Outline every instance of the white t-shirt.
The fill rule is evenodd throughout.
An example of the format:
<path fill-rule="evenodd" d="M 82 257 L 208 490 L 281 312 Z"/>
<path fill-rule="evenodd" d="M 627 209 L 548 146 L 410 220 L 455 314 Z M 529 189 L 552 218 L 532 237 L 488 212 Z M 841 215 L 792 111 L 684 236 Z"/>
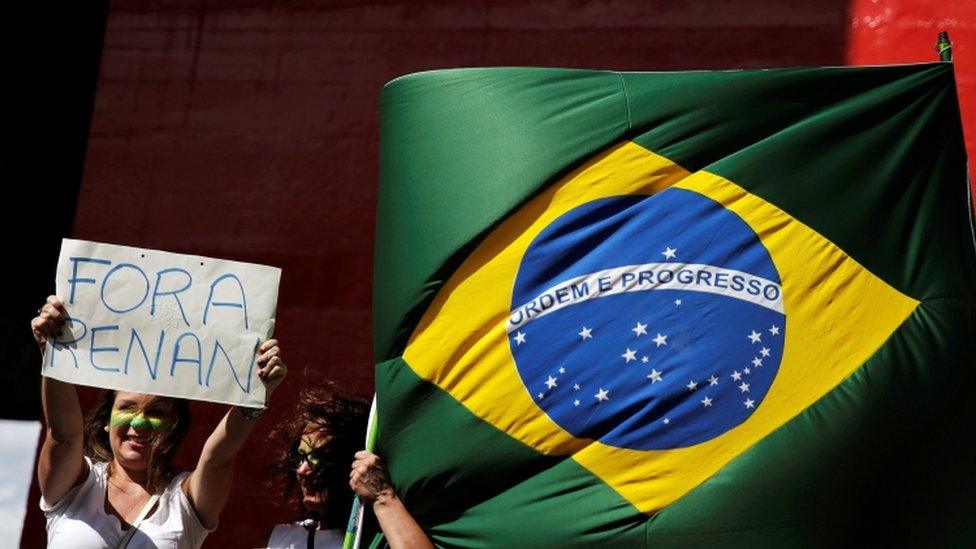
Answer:
<path fill-rule="evenodd" d="M 85 457 L 89 474 L 83 483 L 73 488 L 53 506 L 48 507 L 42 496 L 40 506 L 46 517 L 49 549 L 75 549 L 116 548 L 129 529 L 122 530 L 119 518 L 105 512 L 108 481 L 108 463 L 94 462 Z M 162 493 L 154 511 L 146 517 L 128 543 L 127 549 L 198 549 L 211 531 L 203 526 L 180 485 L 190 472 L 183 472 L 176 475 Z"/>
<path fill-rule="evenodd" d="M 308 530 L 298 523 L 291 524 L 280 524 L 275 526 L 270 535 L 268 542 L 268 549 L 306 549 L 307 543 Z M 314 545 L 315 549 L 342 549 L 344 536 L 344 529 L 316 530 Z"/>

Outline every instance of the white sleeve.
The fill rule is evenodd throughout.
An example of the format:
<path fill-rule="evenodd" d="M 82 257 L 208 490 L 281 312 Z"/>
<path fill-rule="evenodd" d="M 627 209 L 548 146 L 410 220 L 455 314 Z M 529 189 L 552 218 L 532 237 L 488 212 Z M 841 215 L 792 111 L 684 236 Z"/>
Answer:
<path fill-rule="evenodd" d="M 43 495 L 41 496 L 39 505 L 42 512 L 46 514 L 52 514 L 61 511 L 70 504 L 70 503 L 76 496 L 80 492 L 87 486 L 89 486 L 95 482 L 94 475 L 92 472 L 92 461 L 88 456 L 84 456 L 84 464 L 86 471 L 86 477 L 84 481 L 70 489 L 60 500 L 51 505 L 47 503 Z"/>
<path fill-rule="evenodd" d="M 183 535 L 185 540 L 189 542 L 194 547 L 199 547 L 207 535 L 216 530 L 219 524 L 215 524 L 213 528 L 207 529 L 200 520 L 197 513 L 182 487 L 185 479 L 189 474 L 189 471 L 179 475 L 179 479 L 175 486 L 177 491 L 176 498 L 178 503 L 183 524 Z"/>

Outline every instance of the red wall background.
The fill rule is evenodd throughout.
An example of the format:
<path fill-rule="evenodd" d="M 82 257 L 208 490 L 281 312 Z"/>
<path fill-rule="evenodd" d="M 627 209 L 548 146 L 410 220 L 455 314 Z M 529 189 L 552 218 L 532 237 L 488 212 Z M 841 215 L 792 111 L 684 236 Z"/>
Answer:
<path fill-rule="evenodd" d="M 847 65 L 866 65 L 923 62 L 938 59 L 933 49 L 939 30 L 947 30 L 953 43 L 955 71 L 968 157 L 973 158 L 976 153 L 976 69 L 976 3 L 969 0 L 852 0 L 848 9 L 846 59 Z"/>
<path fill-rule="evenodd" d="M 259 469 L 269 455 L 260 440 L 291 403 L 289 396 L 309 380 L 333 379 L 366 394 L 372 391 L 370 304 L 374 213 L 376 196 L 379 92 L 384 83 L 404 73 L 447 67 L 507 65 L 559 66 L 629 70 L 663 70 L 892 63 L 937 60 L 933 47 L 939 28 L 951 31 L 964 118 L 970 137 L 976 111 L 976 77 L 967 46 L 976 40 L 976 4 L 962 1 L 880 0 L 838 0 L 496 1 L 469 2 L 353 1 L 208 2 L 200 0 L 142 2 L 114 1 L 110 7 L 83 177 L 72 237 L 270 264 L 283 268 L 276 337 L 280 338 L 291 374 L 240 457 L 235 488 L 217 532 L 208 538 L 207 547 L 248 546 L 288 513 L 269 502 Z M 195 404 L 194 428 L 182 451 L 181 464 L 188 468 L 223 408 Z M 22 546 L 43 546 L 44 530 L 34 486 Z M 93 391 L 83 390 L 84 402 L 91 402 Z"/>

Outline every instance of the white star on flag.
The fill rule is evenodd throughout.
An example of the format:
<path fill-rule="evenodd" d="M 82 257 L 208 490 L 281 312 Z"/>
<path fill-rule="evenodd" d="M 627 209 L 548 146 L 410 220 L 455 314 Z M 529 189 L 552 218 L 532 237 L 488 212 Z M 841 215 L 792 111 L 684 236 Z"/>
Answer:
<path fill-rule="evenodd" d="M 542 393 L 538 393 L 537 396 L 539 399 L 543 399 L 544 398 L 544 394 Z"/>
<path fill-rule="evenodd" d="M 712 401 L 709 397 L 705 397 L 701 402 L 704 406 L 705 407 L 711 407 L 712 405 Z"/>
<path fill-rule="evenodd" d="M 664 418 L 663 421 L 663 423 L 667 425 L 668 424 L 670 423 L 670 419 L 668 418 Z"/>
<path fill-rule="evenodd" d="M 752 330 L 751 334 L 747 336 L 751 341 L 753 343 L 757 343 L 762 340 L 761 339 L 761 335 L 760 333 L 755 331 L 756 330 Z"/>
<path fill-rule="evenodd" d="M 751 375 L 751 370 L 747 367 L 742 371 L 747 375 Z"/>
<path fill-rule="evenodd" d="M 682 304 L 682 300 L 680 299 L 675 299 L 674 303 L 676 306 L 680 306 Z"/>
<path fill-rule="evenodd" d="M 565 373 L 565 369 L 564 367 L 560 367 L 558 370 L 558 371 L 560 374 L 564 374 Z"/>
<path fill-rule="evenodd" d="M 645 335 L 647 334 L 646 329 L 647 325 L 643 324 L 638 321 L 635 327 L 630 330 L 635 332 L 636 336 Z"/>
<path fill-rule="evenodd" d="M 591 339 L 592 335 L 591 336 L 592 329 L 588 328 L 584 326 L 578 334 L 580 337 L 581 335 L 582 340 Z"/>
<path fill-rule="evenodd" d="M 692 380 L 686 386 L 690 391 L 694 391 L 697 387 L 698 383 Z"/>
<path fill-rule="evenodd" d="M 649 362 L 649 358 L 647 355 L 643 355 L 641 359 L 641 362 L 646 364 L 647 363 Z"/>
<path fill-rule="evenodd" d="M 517 344 L 518 345 L 522 345 L 521 344 L 526 342 L 526 334 L 520 331 L 516 332 L 515 340 Z"/>
<path fill-rule="evenodd" d="M 770 355 L 770 349 L 765 347 L 764 347 L 760 350 L 760 354 L 764 357 L 769 357 Z"/>
<path fill-rule="evenodd" d="M 666 250 L 661 254 L 667 259 L 673 259 L 676 257 L 676 253 L 677 249 L 666 247 Z"/>
<path fill-rule="evenodd" d="M 627 348 L 626 352 L 620 356 L 624 358 L 626 363 L 636 360 L 636 351 L 631 349 Z"/>
<path fill-rule="evenodd" d="M 577 391 L 581 390 L 581 386 L 577 383 L 576 385 L 575 383 L 573 387 L 575 391 Z"/>
<path fill-rule="evenodd" d="M 598 392 L 594 397 L 600 402 L 609 400 L 608 391 L 602 388 L 600 388 Z"/>
<path fill-rule="evenodd" d="M 741 379 L 741 373 L 737 371 L 734 371 L 731 375 L 731 379 L 735 381 L 740 381 Z"/>
<path fill-rule="evenodd" d="M 762 361 L 760 358 L 756 357 L 754 357 L 753 361 L 752 359 L 752 364 L 757 367 L 763 366 L 762 365 Z"/>
<path fill-rule="evenodd" d="M 754 408 L 754 401 L 751 399 L 746 399 L 748 400 L 744 401 L 745 408 L 749 409 Z"/>
<path fill-rule="evenodd" d="M 749 391 L 749 384 L 744 382 L 743 383 L 739 385 L 739 387 L 740 391 L 744 393 Z"/>
<path fill-rule="evenodd" d="M 552 376 L 548 376 L 548 378 L 546 382 L 545 383 L 548 388 L 551 389 L 557 386 L 557 379 Z"/>
<path fill-rule="evenodd" d="M 779 327 L 775 325 L 773 325 L 769 330 L 772 336 L 773 335 L 779 335 L 780 331 Z"/>
<path fill-rule="evenodd" d="M 652 340 L 655 342 L 657 347 L 659 347 L 663 345 L 667 345 L 667 341 L 666 340 L 668 336 L 657 333 L 656 337 Z"/>
<path fill-rule="evenodd" d="M 716 376 L 713 375 L 708 379 L 710 387 L 718 384 L 719 380 Z"/>
<path fill-rule="evenodd" d="M 577 399 L 575 400 L 574 401 L 574 406 L 578 406 L 577 407 L 580 405 L 580 401 Z"/>
<path fill-rule="evenodd" d="M 663 380 L 662 373 L 657 371 L 656 369 L 652 369 L 652 372 L 646 377 L 652 380 L 652 384 Z"/>

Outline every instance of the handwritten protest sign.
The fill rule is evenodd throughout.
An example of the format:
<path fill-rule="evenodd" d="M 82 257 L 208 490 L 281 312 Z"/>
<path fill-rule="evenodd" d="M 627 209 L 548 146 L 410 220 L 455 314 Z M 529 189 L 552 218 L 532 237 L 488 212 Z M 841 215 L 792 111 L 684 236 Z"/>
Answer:
<path fill-rule="evenodd" d="M 265 406 L 264 386 L 257 377 L 257 347 L 272 336 L 281 269 L 266 266 L 92 242 L 64 239 L 57 268 L 56 293 L 65 305 L 71 319 L 58 338 L 46 346 L 42 375 L 78 384 L 255 407 Z"/>

